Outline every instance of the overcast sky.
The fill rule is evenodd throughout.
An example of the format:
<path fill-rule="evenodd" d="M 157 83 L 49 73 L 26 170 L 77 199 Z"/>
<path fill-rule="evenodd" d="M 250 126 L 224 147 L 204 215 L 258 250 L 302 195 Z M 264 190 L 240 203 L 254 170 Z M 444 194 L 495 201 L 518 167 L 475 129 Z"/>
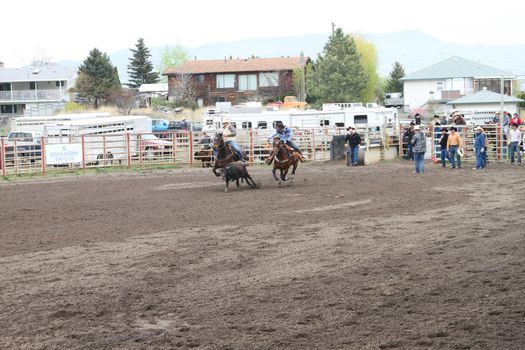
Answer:
<path fill-rule="evenodd" d="M 246 0 L 136 1 L 88 0 L 3 0 L 0 6 L 2 14 L 2 33 L 0 37 L 0 61 L 4 62 L 7 69 L 27 65 L 36 57 L 47 56 L 54 61 L 69 60 L 83 60 L 92 48 L 96 47 L 107 53 L 133 47 L 139 37 L 143 37 L 147 46 L 181 45 L 187 47 L 194 47 L 213 42 L 231 42 L 246 39 L 297 35 L 330 33 L 332 21 L 346 33 L 358 32 L 363 34 L 391 32 L 401 30 L 420 30 L 446 42 L 466 44 L 487 44 L 494 45 L 525 44 L 525 38 L 522 17 L 525 12 L 525 2 L 517 0 L 501 0 L 494 2 L 454 0 L 417 1 L 401 0 L 370 0 L 366 1 L 334 0 L 316 1 L 314 6 L 309 1 L 281 0 L 250 1 Z"/>

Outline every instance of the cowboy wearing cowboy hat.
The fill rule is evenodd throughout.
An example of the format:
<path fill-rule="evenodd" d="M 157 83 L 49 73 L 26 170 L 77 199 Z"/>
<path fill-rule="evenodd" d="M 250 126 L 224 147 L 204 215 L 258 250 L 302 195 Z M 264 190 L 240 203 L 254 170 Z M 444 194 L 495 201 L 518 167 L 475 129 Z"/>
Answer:
<path fill-rule="evenodd" d="M 224 119 L 223 122 L 223 136 L 225 143 L 234 149 L 239 159 L 239 160 L 244 162 L 242 151 L 238 145 L 236 141 L 236 129 L 231 123 L 229 119 Z"/>
<path fill-rule="evenodd" d="M 486 137 L 481 126 L 478 125 L 475 129 L 475 135 L 474 148 L 476 156 L 476 165 L 475 169 L 479 170 L 485 168 L 485 149 Z"/>
<path fill-rule="evenodd" d="M 452 168 L 456 168 L 456 158 L 457 160 L 457 167 L 461 169 L 461 161 L 460 154 L 463 144 L 462 138 L 457 132 L 457 127 L 450 127 L 450 134 L 447 141 L 447 150 L 449 153 L 449 157 L 451 164 Z"/>

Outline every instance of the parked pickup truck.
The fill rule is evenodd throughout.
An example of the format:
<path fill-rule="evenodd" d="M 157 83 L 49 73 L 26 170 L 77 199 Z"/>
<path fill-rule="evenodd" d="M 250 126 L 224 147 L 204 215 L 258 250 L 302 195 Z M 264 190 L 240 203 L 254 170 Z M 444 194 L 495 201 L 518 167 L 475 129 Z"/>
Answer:
<path fill-rule="evenodd" d="M 5 142 L 5 156 L 6 162 L 13 162 L 15 158 L 28 160 L 34 162 L 41 159 L 41 143 L 40 134 L 32 131 L 13 131 L 9 133 Z"/>

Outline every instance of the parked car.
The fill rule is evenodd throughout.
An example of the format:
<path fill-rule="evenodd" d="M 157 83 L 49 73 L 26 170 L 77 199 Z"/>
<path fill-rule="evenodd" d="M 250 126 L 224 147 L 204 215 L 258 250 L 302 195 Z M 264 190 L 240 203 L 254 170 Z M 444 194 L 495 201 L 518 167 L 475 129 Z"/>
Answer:
<path fill-rule="evenodd" d="M 169 123 L 169 121 L 165 119 L 152 119 L 152 132 L 162 132 L 167 131 Z"/>
<path fill-rule="evenodd" d="M 189 122 L 183 121 L 170 121 L 166 131 L 191 131 L 189 130 L 196 131 L 202 131 L 202 123 Z"/>
<path fill-rule="evenodd" d="M 13 131 L 8 134 L 6 141 L 5 154 L 6 162 L 12 162 L 15 157 L 24 158 L 32 162 L 34 162 L 41 159 L 41 151 L 40 134 L 32 131 Z"/>

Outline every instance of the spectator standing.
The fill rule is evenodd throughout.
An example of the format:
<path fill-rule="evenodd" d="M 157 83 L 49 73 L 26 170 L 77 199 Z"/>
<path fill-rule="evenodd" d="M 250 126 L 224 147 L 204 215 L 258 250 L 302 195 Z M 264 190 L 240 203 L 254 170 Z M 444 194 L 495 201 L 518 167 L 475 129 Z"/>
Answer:
<path fill-rule="evenodd" d="M 496 112 L 491 122 L 494 124 L 499 124 L 500 122 L 500 112 Z"/>
<path fill-rule="evenodd" d="M 457 161 L 457 167 L 461 169 L 461 158 L 458 152 L 462 148 L 463 144 L 461 136 L 457 132 L 457 127 L 451 127 L 447 142 L 447 148 L 452 168 L 456 168 L 456 159 Z"/>
<path fill-rule="evenodd" d="M 447 146 L 448 136 L 448 131 L 446 128 L 442 128 L 441 131 L 441 136 L 439 140 L 440 146 L 440 151 L 441 161 L 442 167 L 446 167 L 446 159 L 449 158 L 448 155 Z"/>
<path fill-rule="evenodd" d="M 414 128 L 414 135 L 410 143 L 413 145 L 413 150 L 415 166 L 415 174 L 421 173 L 422 175 L 424 172 L 424 157 L 426 150 L 426 137 L 424 133 L 420 130 L 420 126 L 416 125 Z"/>
<path fill-rule="evenodd" d="M 361 143 L 361 138 L 357 132 L 356 132 L 354 127 L 348 127 L 347 130 L 347 134 L 345 138 L 345 139 L 348 144 L 348 150 L 347 154 L 352 166 L 356 166 L 358 163 L 358 153 L 359 147 Z"/>
<path fill-rule="evenodd" d="M 414 135 L 414 128 L 415 124 L 414 122 L 410 122 L 409 128 L 404 132 L 403 139 L 407 144 L 408 152 L 408 158 L 409 160 L 413 160 L 413 154 L 412 149 L 413 147 L 411 143 L 412 139 Z"/>
<path fill-rule="evenodd" d="M 486 137 L 481 126 L 477 126 L 475 129 L 475 133 L 474 148 L 476 156 L 476 165 L 475 169 L 479 170 L 484 168 L 485 166 L 485 157 L 484 153 L 485 151 L 485 147 Z"/>
<path fill-rule="evenodd" d="M 514 124 L 518 125 L 518 126 L 523 124 L 523 122 L 522 120 L 517 113 L 514 113 L 511 119 L 510 120 L 510 125 Z"/>
<path fill-rule="evenodd" d="M 422 122 L 421 117 L 419 113 L 416 113 L 414 117 L 415 126 L 416 125 L 421 125 Z"/>
<path fill-rule="evenodd" d="M 514 154 L 517 152 L 517 164 L 521 166 L 521 152 L 519 152 L 519 145 L 521 141 L 521 133 L 518 128 L 518 124 L 511 124 L 511 129 L 509 132 L 508 144 L 509 148 L 509 154 L 511 162 L 511 164 L 514 164 L 515 162 Z"/>

